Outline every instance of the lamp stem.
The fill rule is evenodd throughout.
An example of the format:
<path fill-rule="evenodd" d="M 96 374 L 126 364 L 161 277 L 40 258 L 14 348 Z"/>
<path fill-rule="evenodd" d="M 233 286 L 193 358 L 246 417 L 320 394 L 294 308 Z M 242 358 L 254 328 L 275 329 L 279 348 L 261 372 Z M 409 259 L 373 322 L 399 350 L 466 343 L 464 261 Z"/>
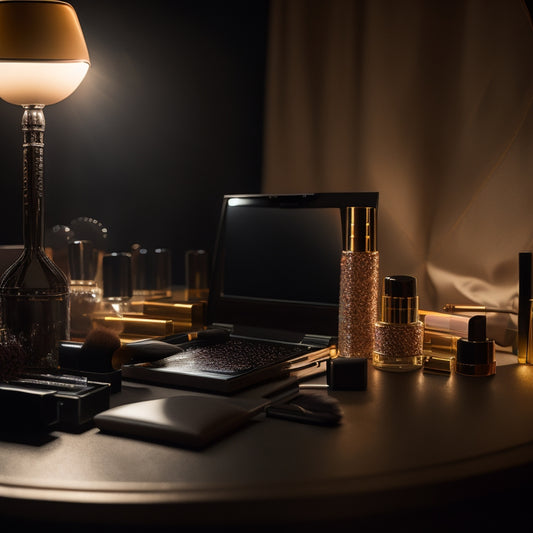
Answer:
<path fill-rule="evenodd" d="M 24 111 L 22 119 L 23 143 L 23 231 L 25 247 L 32 252 L 42 248 L 44 240 L 43 220 L 44 216 L 44 140 L 45 122 L 43 106 L 35 105 L 24 106 Z"/>
<path fill-rule="evenodd" d="M 2 328 L 17 338 L 26 354 L 26 360 L 22 363 L 27 369 L 58 369 L 58 345 L 61 340 L 70 339 L 70 309 L 69 288 L 66 276 L 46 254 L 44 248 L 44 137 L 45 123 L 42 105 L 29 105 L 24 107 L 22 122 L 23 138 L 23 227 L 24 249 L 20 257 L 5 271 L 0 280 L 0 312 Z"/>

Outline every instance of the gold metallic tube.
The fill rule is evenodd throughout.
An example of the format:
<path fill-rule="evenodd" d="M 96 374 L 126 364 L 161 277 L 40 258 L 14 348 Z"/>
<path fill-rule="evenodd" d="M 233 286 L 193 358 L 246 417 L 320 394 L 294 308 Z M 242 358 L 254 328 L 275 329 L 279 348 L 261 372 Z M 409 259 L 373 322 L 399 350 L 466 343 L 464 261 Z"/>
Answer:
<path fill-rule="evenodd" d="M 427 327 L 424 331 L 423 349 L 425 354 L 431 354 L 450 357 L 457 355 L 457 342 L 460 337 L 458 336 L 446 333 L 428 330 Z"/>
<path fill-rule="evenodd" d="M 178 322 L 185 323 L 202 323 L 204 320 L 204 305 L 201 303 L 187 303 L 165 302 L 155 302 L 145 301 L 143 304 L 143 313 L 153 318 L 168 319 Z"/>
<path fill-rule="evenodd" d="M 172 320 L 129 317 L 103 316 L 94 316 L 92 319 L 93 326 L 100 326 L 105 327 L 114 331 L 119 335 L 143 337 L 160 337 L 172 334 L 174 331 L 174 325 Z"/>

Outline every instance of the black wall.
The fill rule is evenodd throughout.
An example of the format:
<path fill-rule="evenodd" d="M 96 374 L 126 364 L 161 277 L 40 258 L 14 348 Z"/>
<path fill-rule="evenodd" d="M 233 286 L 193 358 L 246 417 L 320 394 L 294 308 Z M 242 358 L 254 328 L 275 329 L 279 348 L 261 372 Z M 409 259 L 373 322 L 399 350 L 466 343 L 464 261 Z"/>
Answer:
<path fill-rule="evenodd" d="M 200 248 L 212 251 L 223 193 L 259 193 L 261 180 L 264 77 L 268 11 L 267 0 L 194 0 L 135 2 L 103 0 L 72 0 L 83 28 L 93 67 L 75 93 L 62 102 L 45 108 L 45 223 L 47 230 L 55 225 L 68 225 L 73 218 L 87 216 L 102 222 L 109 230 L 108 251 L 127 250 L 134 241 L 150 247 L 167 247 L 172 250 L 174 283 L 183 283 L 185 250 Z M 22 243 L 21 148 L 21 109 L 0 100 L 0 244 Z"/>

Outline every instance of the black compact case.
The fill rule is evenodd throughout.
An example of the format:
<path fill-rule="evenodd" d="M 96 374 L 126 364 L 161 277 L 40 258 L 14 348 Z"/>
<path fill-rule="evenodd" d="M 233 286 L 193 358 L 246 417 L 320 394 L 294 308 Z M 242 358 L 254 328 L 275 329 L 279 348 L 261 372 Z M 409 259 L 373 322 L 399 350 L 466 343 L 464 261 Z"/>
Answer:
<path fill-rule="evenodd" d="M 35 389 L 15 384 L 3 383 L 0 386 L 0 403 L 3 407 L 3 422 L 1 432 L 18 431 L 30 431 L 41 432 L 49 430 L 58 423 L 58 407 L 57 400 L 54 395 L 56 391 L 44 389 Z"/>
<path fill-rule="evenodd" d="M 20 378 L 7 383 L 0 383 L 0 404 L 9 407 L 3 408 L 4 420 L 2 431 L 12 431 L 39 432 L 57 430 L 75 432 L 84 430 L 92 425 L 94 416 L 98 413 L 109 408 L 110 402 L 110 384 L 78 380 L 69 383 L 68 380 L 61 381 L 66 375 L 42 375 L 34 375 L 30 378 Z"/>

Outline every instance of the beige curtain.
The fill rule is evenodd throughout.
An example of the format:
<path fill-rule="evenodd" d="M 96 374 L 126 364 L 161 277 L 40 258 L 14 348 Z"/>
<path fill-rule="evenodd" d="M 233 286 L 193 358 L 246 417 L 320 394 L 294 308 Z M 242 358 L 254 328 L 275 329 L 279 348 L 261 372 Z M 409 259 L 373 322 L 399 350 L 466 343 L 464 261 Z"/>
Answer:
<path fill-rule="evenodd" d="M 378 236 L 382 274 L 410 274 L 418 277 L 422 309 L 439 309 L 444 303 L 469 304 L 517 308 L 519 251 L 533 249 L 533 31 L 526 6 L 521 0 L 319 0 L 272 0 L 268 58 L 264 160 L 264 193 L 378 191 L 380 195 Z"/>

